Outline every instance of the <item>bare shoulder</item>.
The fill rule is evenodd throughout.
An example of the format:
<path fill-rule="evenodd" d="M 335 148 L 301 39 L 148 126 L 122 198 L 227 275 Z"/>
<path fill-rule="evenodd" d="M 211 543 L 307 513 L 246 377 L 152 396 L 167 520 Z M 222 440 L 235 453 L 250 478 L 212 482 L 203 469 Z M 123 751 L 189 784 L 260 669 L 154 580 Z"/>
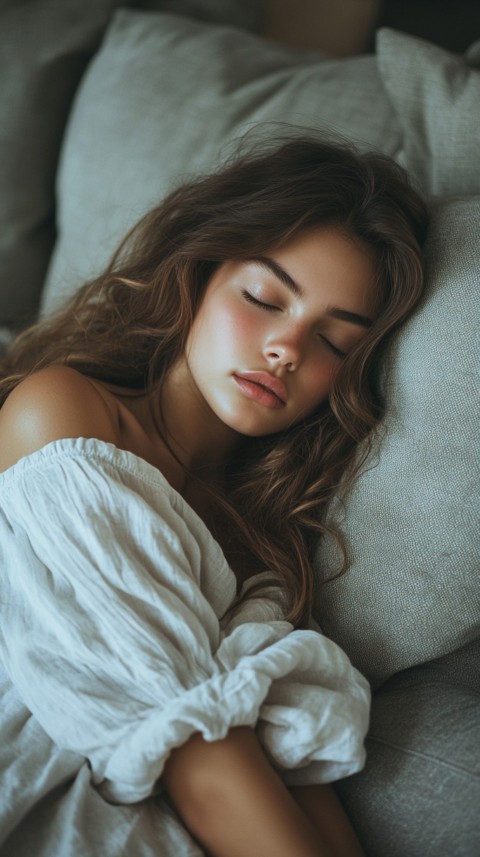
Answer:
<path fill-rule="evenodd" d="M 4 471 L 21 458 L 39 449 L 52 441 L 64 438 L 93 437 L 116 444 L 118 437 L 118 429 L 114 412 L 99 390 L 98 385 L 74 369 L 66 366 L 51 366 L 34 373 L 23 380 L 8 397 L 0 411 L 0 471 Z"/>

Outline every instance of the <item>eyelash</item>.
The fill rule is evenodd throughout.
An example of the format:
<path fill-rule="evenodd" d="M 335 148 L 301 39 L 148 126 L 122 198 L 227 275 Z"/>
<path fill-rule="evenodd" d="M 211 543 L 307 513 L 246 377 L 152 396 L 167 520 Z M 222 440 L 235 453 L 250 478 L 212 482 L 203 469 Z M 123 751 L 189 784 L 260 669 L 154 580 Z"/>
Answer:
<path fill-rule="evenodd" d="M 347 353 L 339 349 L 330 341 L 324 337 L 322 335 L 322 339 L 329 348 L 334 354 L 336 356 L 343 359 L 347 356 Z"/>
<path fill-rule="evenodd" d="M 271 312 L 279 309 L 274 305 L 272 305 L 259 300 L 245 290 L 242 290 L 242 294 L 245 300 L 250 303 L 267 311 Z M 329 340 L 322 336 L 321 339 L 333 353 L 336 357 L 342 358 L 346 357 L 346 352 L 339 349 Z"/>
<path fill-rule="evenodd" d="M 242 290 L 242 294 L 245 300 L 250 303 L 254 305 L 262 308 L 268 311 L 274 311 L 279 308 L 275 306 L 261 301 L 256 298 L 248 292 L 246 290 Z"/>

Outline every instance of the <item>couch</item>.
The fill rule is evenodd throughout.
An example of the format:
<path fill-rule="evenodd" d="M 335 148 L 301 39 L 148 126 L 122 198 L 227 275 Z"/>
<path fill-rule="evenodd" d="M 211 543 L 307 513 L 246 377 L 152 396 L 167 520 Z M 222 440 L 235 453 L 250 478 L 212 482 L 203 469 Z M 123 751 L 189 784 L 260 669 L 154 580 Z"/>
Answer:
<path fill-rule="evenodd" d="M 6 0 L 0 11 L 2 121 L 0 131 L 0 345 L 5 346 L 16 330 L 49 311 L 104 265 L 126 230 L 179 181 L 212 168 L 231 153 L 243 133 L 271 134 L 286 124 L 310 128 L 387 153 L 404 165 L 430 202 L 432 216 L 426 248 L 427 291 L 421 305 L 390 347 L 385 375 L 386 414 L 360 478 L 347 496 L 339 496 L 331 506 L 329 516 L 342 521 L 353 563 L 346 574 L 332 581 L 338 559 L 328 542 L 318 550 L 315 615 L 324 632 L 340 644 L 371 683 L 374 692 L 366 769 L 336 786 L 369 857 L 478 857 L 480 853 L 480 717 L 479 454 L 480 132 L 480 41 L 474 42 L 465 55 L 454 54 L 427 41 L 385 27 L 377 32 L 374 53 L 342 58 L 294 50 L 262 37 L 262 3 L 182 0 L 121 3 L 110 0 Z M 36 843 L 33 854 L 60 857 L 52 844 Z M 112 825 L 120 819 L 121 808 L 108 807 Z M 148 853 L 130 841 L 128 857 Z M 85 822 L 95 838 L 94 815 Z M 61 807 L 68 823 L 68 795 Z M 93 853 L 107 853 L 99 840 Z M 15 854 L 7 843 L 0 855 Z"/>

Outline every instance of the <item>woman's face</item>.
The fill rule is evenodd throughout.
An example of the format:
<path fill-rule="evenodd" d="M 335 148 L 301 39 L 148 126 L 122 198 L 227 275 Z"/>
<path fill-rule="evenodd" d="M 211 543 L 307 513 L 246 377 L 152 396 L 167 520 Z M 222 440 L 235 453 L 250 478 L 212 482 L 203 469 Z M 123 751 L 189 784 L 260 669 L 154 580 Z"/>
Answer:
<path fill-rule="evenodd" d="M 260 436 L 284 430 L 315 411 L 327 398 L 335 373 L 344 357 L 364 336 L 373 319 L 375 300 L 375 265 L 370 251 L 338 228 L 323 227 L 300 234 L 280 249 L 247 261 L 225 263 L 212 275 L 188 337 L 185 364 L 189 379 L 217 419 L 241 435 Z"/>

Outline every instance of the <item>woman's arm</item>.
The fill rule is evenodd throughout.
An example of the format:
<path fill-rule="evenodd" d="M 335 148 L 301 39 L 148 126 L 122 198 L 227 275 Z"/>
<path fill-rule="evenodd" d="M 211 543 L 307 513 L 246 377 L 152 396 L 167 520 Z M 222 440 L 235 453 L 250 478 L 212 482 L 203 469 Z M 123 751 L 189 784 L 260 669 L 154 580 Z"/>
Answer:
<path fill-rule="evenodd" d="M 328 784 L 321 784 L 309 786 L 297 787 L 289 789 L 293 796 L 316 829 L 320 830 L 326 841 L 332 849 L 332 853 L 341 857 L 365 857 L 365 853 L 360 845 L 356 834 L 333 788 Z"/>
<path fill-rule="evenodd" d="M 185 583 L 195 589 L 201 566 L 192 568 L 178 536 L 178 512 L 144 481 L 134 491 L 112 476 L 97 453 L 93 462 L 83 457 L 81 467 L 52 456 L 45 472 L 40 464 L 28 475 L 28 497 L 25 491 L 23 470 L 8 484 L 13 507 L 2 531 L 11 540 L 11 566 L 5 580 L 6 601 L 19 597 L 24 605 L 18 616 L 13 610 L 7 615 L 13 645 L 6 652 L 9 668 L 29 707 L 54 740 L 89 757 L 101 792 L 110 799 L 128 802 L 144 798 L 158 777 L 157 762 L 169 752 L 166 731 L 175 739 L 191 720 L 192 710 L 210 733 L 222 734 L 223 687 L 238 689 L 238 678 L 228 685 L 230 672 L 206 678 L 205 689 L 195 698 L 197 657 L 200 667 L 200 688 L 212 656 L 209 645 L 215 645 L 217 622 L 211 610 L 204 612 L 198 597 L 185 601 Z M 166 786 L 187 826 L 214 857 L 339 857 L 303 812 L 268 761 L 252 729 L 236 727 L 223 740 L 207 742 L 196 734 L 171 753 L 165 775 Z M 114 443 L 116 424 L 89 380 L 68 367 L 52 367 L 28 377 L 10 395 L 0 413 L 0 471 L 55 439 L 95 437 Z M 45 650 L 61 638 L 64 653 L 62 674 L 40 665 L 28 646 L 16 646 L 27 617 L 41 639 L 48 609 L 51 614 Z M 304 644 L 278 658 L 270 678 L 282 677 L 300 662 L 305 670 Z M 251 654 L 251 642 L 236 637 L 236 657 L 226 648 L 223 655 L 234 671 L 240 653 Z M 251 692 L 246 684 L 247 703 L 242 722 L 254 722 L 249 713 L 263 687 L 261 682 Z M 31 562 L 23 556 L 24 542 L 12 536 L 11 515 L 19 532 L 27 533 Z M 179 701 L 172 723 L 166 713 L 173 689 L 178 685 Z M 225 722 L 238 722 L 231 698 L 226 690 Z M 82 638 L 95 641 L 95 646 L 79 651 L 79 640 L 71 630 L 82 627 Z M 33 585 L 18 586 L 18 569 L 24 562 Z M 172 637 L 171 615 L 165 604 L 180 608 L 177 631 Z M 138 574 L 123 574 L 132 564 L 133 544 L 139 548 Z M 181 695 L 186 686 L 191 689 L 180 726 Z M 58 712 L 76 709 L 80 728 Z M 135 614 L 136 599 L 150 603 L 151 611 Z M 141 731 L 146 712 L 159 729 Z M 116 548 L 116 562 L 110 562 L 106 534 Z M 180 677 L 168 673 L 172 663 L 185 666 Z M 155 548 L 151 557 L 146 547 L 146 532 L 151 533 Z M 167 534 L 160 561 L 158 533 L 165 530 Z M 167 645 L 164 672 L 158 673 L 158 660 Z M 36 591 L 42 591 L 42 615 L 37 612 Z M 135 600 L 129 599 L 131 579 L 135 581 Z M 152 638 L 152 650 L 145 652 L 144 640 Z M 112 637 L 116 639 L 115 658 L 111 656 Z M 341 857 L 357 857 L 358 852 L 344 852 Z M 122 538 L 129 531 L 127 554 Z M 142 514 L 134 502 L 137 490 Z M 65 565 L 65 543 L 71 563 Z M 142 690 L 138 689 L 138 675 L 143 675 Z M 127 717 L 130 721 L 131 731 L 123 729 Z M 143 563 L 149 571 L 143 584 Z M 88 525 L 99 519 L 102 527 Z M 318 706 L 324 697 L 320 686 Z M 150 496 L 151 510 L 144 502 Z"/>
<path fill-rule="evenodd" d="M 308 793 L 308 814 L 300 808 L 301 800 L 295 800 L 269 763 L 253 730 L 247 727 L 231 729 L 224 740 L 208 743 L 198 733 L 171 754 L 163 773 L 165 787 L 186 826 L 212 857 L 363 857 L 363 852 L 341 808 L 334 806 L 334 792 L 321 790 L 318 794 L 320 804 L 317 815 L 314 807 L 316 794 L 308 789 L 296 789 L 295 793 Z M 332 818 L 326 817 L 333 811 Z"/>

